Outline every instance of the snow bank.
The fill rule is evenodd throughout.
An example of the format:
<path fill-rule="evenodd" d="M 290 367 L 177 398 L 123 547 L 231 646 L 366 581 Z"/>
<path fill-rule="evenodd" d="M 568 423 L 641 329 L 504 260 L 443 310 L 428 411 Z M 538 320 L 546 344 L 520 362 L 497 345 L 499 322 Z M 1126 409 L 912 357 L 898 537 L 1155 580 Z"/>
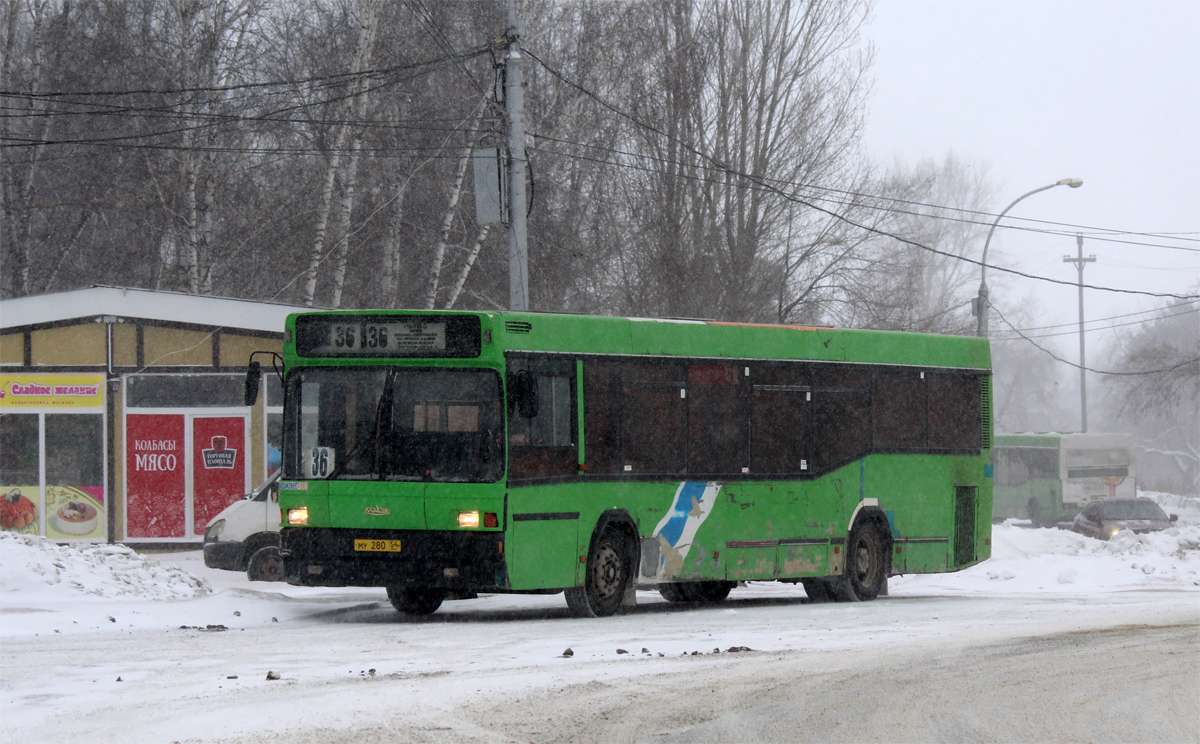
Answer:
<path fill-rule="evenodd" d="M 1072 594 L 1149 589 L 1200 589 L 1200 524 L 1184 522 L 1161 532 L 1141 534 L 1124 531 L 1105 541 L 1054 528 L 1032 529 L 1012 524 L 995 525 L 992 534 L 992 558 L 958 573 L 892 578 L 892 594 L 919 594 L 931 592 L 962 595 L 1026 593 L 1051 594 Z"/>
<path fill-rule="evenodd" d="M 71 544 L 59 545 L 40 537 L 0 531 L 0 589 L 5 603 L 34 604 L 44 601 L 67 600 L 90 596 L 103 598 L 190 599 L 211 593 L 211 587 L 206 581 L 175 567 L 162 567 L 124 546 L 101 544 Z"/>
<path fill-rule="evenodd" d="M 1200 498 L 1192 496 L 1183 496 L 1163 492 L 1139 491 L 1138 495 L 1152 500 L 1159 504 L 1166 512 L 1178 515 L 1181 522 L 1200 523 Z"/>

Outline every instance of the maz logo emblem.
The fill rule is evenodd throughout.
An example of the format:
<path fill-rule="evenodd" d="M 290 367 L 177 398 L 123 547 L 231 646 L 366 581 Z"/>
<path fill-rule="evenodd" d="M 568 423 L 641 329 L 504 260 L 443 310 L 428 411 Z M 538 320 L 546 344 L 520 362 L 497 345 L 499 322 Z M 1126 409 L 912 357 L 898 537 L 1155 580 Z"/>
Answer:
<path fill-rule="evenodd" d="M 377 506 L 373 506 L 364 508 L 364 514 L 375 516 L 383 516 L 390 515 L 391 513 L 389 508 Z"/>

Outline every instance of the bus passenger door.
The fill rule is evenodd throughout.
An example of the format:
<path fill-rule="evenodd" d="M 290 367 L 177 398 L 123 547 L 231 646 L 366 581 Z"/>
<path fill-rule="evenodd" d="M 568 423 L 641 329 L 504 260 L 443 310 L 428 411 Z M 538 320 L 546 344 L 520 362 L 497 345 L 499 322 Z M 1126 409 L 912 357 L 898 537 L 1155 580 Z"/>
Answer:
<path fill-rule="evenodd" d="M 579 466 L 577 392 L 577 365 L 575 360 L 558 357 L 510 355 L 506 378 L 508 410 L 508 539 L 506 549 L 509 578 L 513 589 L 548 589 L 575 586 L 579 552 L 586 555 L 588 535 L 580 537 L 580 511 L 577 503 Z"/>

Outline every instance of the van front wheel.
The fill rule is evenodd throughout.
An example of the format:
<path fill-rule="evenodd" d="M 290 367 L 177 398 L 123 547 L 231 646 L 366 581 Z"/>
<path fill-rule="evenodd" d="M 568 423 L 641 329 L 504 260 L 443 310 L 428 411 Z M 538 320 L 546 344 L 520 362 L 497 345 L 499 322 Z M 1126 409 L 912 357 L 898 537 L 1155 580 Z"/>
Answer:
<path fill-rule="evenodd" d="M 285 580 L 285 567 L 283 559 L 277 546 L 267 546 L 256 551 L 250 558 L 247 568 L 247 576 L 250 581 L 269 581 L 276 582 Z"/>

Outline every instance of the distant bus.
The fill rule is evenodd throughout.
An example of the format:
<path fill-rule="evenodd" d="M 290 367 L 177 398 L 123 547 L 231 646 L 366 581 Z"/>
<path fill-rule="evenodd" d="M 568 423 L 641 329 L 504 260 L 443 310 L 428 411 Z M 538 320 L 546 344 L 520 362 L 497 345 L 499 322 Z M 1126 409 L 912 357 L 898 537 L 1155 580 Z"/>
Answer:
<path fill-rule="evenodd" d="M 488 593 L 565 593 L 568 608 L 580 616 L 606 616 L 634 600 L 634 587 L 656 588 L 669 602 L 717 602 L 741 580 L 799 582 L 814 599 L 870 600 L 885 590 L 889 574 L 955 571 L 989 558 L 992 504 L 988 460 L 992 432 L 990 352 L 986 339 L 851 330 L 528 313 L 357 311 L 290 315 L 286 325 L 281 544 L 287 581 L 300 586 L 385 586 L 391 603 L 404 614 L 433 613 L 443 601 Z"/>
<path fill-rule="evenodd" d="M 992 458 L 994 469 L 993 516 L 996 521 L 1012 518 L 1028 518 L 1037 526 L 1053 526 L 1056 522 L 1073 519 L 1090 500 L 1105 497 L 1136 497 L 1136 468 L 1133 442 L 1129 435 L 1108 433 L 1018 433 L 996 435 Z"/>

